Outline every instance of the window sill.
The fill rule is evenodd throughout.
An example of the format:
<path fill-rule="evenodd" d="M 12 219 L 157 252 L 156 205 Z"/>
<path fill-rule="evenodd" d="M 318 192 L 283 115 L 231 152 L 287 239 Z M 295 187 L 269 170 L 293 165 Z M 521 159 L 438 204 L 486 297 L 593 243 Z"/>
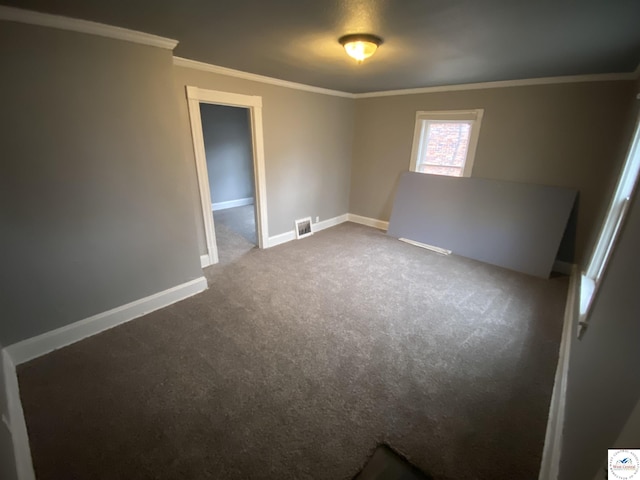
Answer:
<path fill-rule="evenodd" d="M 581 338 L 588 325 L 587 318 L 592 305 L 593 298 L 596 290 L 596 284 L 594 280 L 583 274 L 581 276 L 579 298 L 579 311 L 577 335 L 578 339 Z"/>

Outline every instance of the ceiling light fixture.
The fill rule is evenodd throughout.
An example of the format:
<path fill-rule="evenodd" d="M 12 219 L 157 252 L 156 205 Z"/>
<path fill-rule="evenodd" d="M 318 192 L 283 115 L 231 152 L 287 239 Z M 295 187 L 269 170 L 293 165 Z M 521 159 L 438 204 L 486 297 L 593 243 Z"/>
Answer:
<path fill-rule="evenodd" d="M 381 38 L 377 36 L 369 34 L 350 34 L 342 37 L 338 40 L 344 47 L 347 54 L 353 58 L 359 63 L 372 56 L 383 42 Z"/>

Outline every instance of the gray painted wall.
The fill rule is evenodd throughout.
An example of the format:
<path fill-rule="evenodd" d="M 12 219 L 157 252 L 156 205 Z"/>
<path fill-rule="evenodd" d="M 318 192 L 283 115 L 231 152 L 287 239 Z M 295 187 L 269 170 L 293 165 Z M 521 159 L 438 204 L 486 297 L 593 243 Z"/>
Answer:
<path fill-rule="evenodd" d="M 216 203 L 254 197 L 254 182 L 253 159 L 249 110 L 243 108 L 201 103 L 200 107 L 211 197 L 212 203 Z"/>
<path fill-rule="evenodd" d="M 590 249 L 615 179 L 615 173 L 623 158 L 630 132 L 625 123 L 631 113 L 630 102 L 635 93 L 633 81 L 618 81 L 501 88 L 356 99 L 355 127 L 349 212 L 388 221 L 391 211 L 394 193 L 400 174 L 409 168 L 416 110 L 432 111 L 483 108 L 484 112 L 473 172 L 475 177 L 573 188 L 580 191 L 576 246 L 577 261 Z"/>
<path fill-rule="evenodd" d="M 622 449 L 631 449 L 640 446 L 640 400 L 639 400 L 623 427 L 618 437 L 609 448 Z M 596 474 L 593 480 L 608 480 L 604 473 L 607 471 L 608 455 L 605 453 L 602 457 L 601 464 L 601 468 Z"/>
<path fill-rule="evenodd" d="M 640 261 L 638 257 L 638 246 L 640 242 L 640 196 L 637 189 L 629 213 L 592 308 L 588 329 L 580 341 L 572 339 L 568 375 L 560 476 L 560 480 L 569 480 L 596 477 L 606 460 L 607 449 L 614 447 L 640 399 L 640 376 L 636 370 L 640 362 L 640 298 L 637 293 L 640 282 Z M 633 130 L 640 111 L 640 102 L 635 100 L 629 101 L 633 113 L 628 120 L 626 130 Z M 629 146 L 628 141 L 624 146 L 625 154 Z M 640 80 L 635 87 L 640 91 Z M 639 448 L 632 444 L 625 447 Z M 617 180 L 619 170 L 614 173 Z"/>
<path fill-rule="evenodd" d="M 12 436 L 8 426 L 4 420 L 9 418 L 8 411 L 6 385 L 4 375 L 4 357 L 2 354 L 3 347 L 0 343 L 0 416 L 2 419 L 0 422 L 0 479 L 7 480 L 17 480 L 14 452 L 12 441 Z"/>
<path fill-rule="evenodd" d="M 613 448 L 631 448 L 631 446 L 640 446 L 640 399 L 639 399 L 628 418 L 613 445 Z"/>
<path fill-rule="evenodd" d="M 180 136 L 170 51 L 95 36 L 0 21 L 0 56 L 2 60 L 0 124 L 2 155 L 0 182 L 2 231 L 0 248 L 7 258 L 3 260 L 1 289 L 3 320 L 0 324 L 0 342 L 8 345 L 169 288 L 201 276 L 192 201 L 191 160 L 185 158 Z"/>
<path fill-rule="evenodd" d="M 293 230 L 295 219 L 307 216 L 320 216 L 321 220 L 348 213 L 353 127 L 354 100 L 290 89 L 211 73 L 183 67 L 174 67 L 177 94 L 180 100 L 181 133 L 186 145 L 184 155 L 189 158 L 192 173 L 193 209 L 197 214 L 201 254 L 206 252 L 192 146 L 187 109 L 185 86 L 190 85 L 213 90 L 261 96 L 263 101 L 264 138 L 269 237 Z"/>
<path fill-rule="evenodd" d="M 568 377 L 565 420 L 560 480 L 593 478 L 606 455 L 606 449 L 611 448 L 640 397 L 640 377 L 636 368 L 640 363 L 640 297 L 637 292 L 640 281 L 640 262 L 638 258 L 638 246 L 640 242 L 640 205 L 637 194 L 626 224 L 593 307 L 588 329 L 581 341 L 572 340 Z"/>
<path fill-rule="evenodd" d="M 0 478 L 4 480 L 17 480 L 15 461 L 11 434 L 7 427 L 4 423 L 0 423 Z"/>

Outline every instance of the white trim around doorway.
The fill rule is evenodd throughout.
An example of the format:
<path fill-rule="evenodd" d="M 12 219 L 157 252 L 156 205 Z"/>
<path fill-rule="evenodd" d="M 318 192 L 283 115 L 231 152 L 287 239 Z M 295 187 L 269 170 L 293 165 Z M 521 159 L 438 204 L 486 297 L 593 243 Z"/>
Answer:
<path fill-rule="evenodd" d="M 218 255 L 212 211 L 212 207 L 200 111 L 199 103 L 205 103 L 239 107 L 248 109 L 250 113 L 255 185 L 256 219 L 256 227 L 258 242 L 258 247 L 262 249 L 268 247 L 268 232 L 265 165 L 262 114 L 262 97 L 238 94 L 204 89 L 192 86 L 186 86 L 186 91 L 198 181 L 207 249 L 208 263 L 200 261 L 203 266 L 218 263 Z"/>

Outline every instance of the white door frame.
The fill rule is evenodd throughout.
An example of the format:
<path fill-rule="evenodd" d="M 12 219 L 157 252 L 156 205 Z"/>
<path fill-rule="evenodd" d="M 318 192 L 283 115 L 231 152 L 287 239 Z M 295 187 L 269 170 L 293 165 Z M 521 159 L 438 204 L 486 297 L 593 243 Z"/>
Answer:
<path fill-rule="evenodd" d="M 245 95 L 204 89 L 192 86 L 186 86 L 186 90 L 198 181 L 206 240 L 208 261 L 202 261 L 203 266 L 218 263 L 218 254 L 215 234 L 209 183 L 200 109 L 200 103 L 204 103 L 240 107 L 248 109 L 250 113 L 254 172 L 256 211 L 256 229 L 259 249 L 266 248 L 268 236 L 266 184 L 262 114 L 262 97 Z"/>

